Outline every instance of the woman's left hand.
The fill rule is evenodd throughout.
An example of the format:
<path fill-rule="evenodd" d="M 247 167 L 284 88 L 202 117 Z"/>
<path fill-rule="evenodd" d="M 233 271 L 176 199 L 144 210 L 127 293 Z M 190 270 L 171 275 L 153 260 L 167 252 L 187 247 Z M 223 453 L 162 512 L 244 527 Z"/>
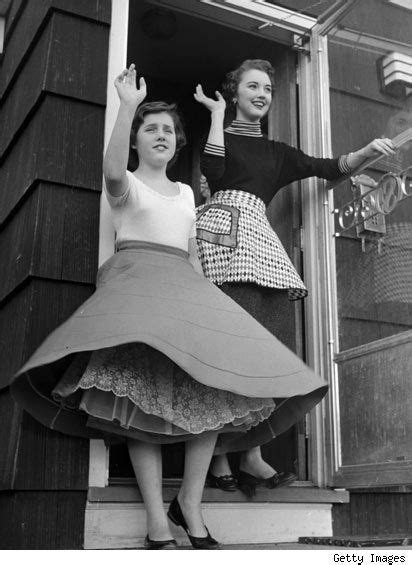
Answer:
<path fill-rule="evenodd" d="M 375 139 L 366 146 L 361 150 L 365 158 L 369 158 L 378 157 L 379 155 L 383 155 L 390 156 L 396 154 L 396 149 L 392 142 L 392 140 L 388 138 L 379 138 Z"/>

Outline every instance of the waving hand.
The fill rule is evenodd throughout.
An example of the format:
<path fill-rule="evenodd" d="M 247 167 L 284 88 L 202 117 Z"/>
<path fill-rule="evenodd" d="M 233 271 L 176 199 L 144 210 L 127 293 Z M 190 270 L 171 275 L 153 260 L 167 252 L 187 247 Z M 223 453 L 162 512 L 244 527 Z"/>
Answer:
<path fill-rule="evenodd" d="M 203 105 L 212 113 L 220 113 L 224 114 L 226 106 L 226 103 L 222 95 L 217 91 L 215 92 L 217 100 L 212 98 L 208 97 L 204 94 L 202 86 L 199 84 L 196 88 L 194 95 L 195 100 Z"/>
<path fill-rule="evenodd" d="M 137 108 L 145 98 L 147 94 L 147 89 L 145 81 L 143 77 L 140 78 L 139 83 L 139 88 L 136 87 L 136 74 L 135 65 L 131 64 L 129 68 L 122 71 L 122 73 L 116 77 L 114 84 L 118 93 L 121 102 L 128 106 L 131 106 Z"/>

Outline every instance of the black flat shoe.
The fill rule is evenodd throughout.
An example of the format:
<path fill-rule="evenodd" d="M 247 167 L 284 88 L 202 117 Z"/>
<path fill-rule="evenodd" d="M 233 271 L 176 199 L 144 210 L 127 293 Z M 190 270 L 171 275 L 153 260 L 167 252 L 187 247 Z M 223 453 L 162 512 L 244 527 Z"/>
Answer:
<path fill-rule="evenodd" d="M 273 476 L 267 479 L 261 479 L 243 471 L 239 471 L 238 476 L 238 484 L 239 488 L 246 496 L 251 497 L 255 496 L 257 487 L 263 487 L 269 489 L 273 489 L 281 486 L 285 486 L 297 480 L 297 476 L 293 473 L 287 472 L 275 472 Z"/>
<path fill-rule="evenodd" d="M 220 476 L 216 476 L 209 472 L 207 478 L 206 484 L 208 487 L 215 488 L 225 491 L 229 492 L 233 492 L 237 490 L 238 486 L 237 480 L 233 474 L 226 475 Z"/>
<path fill-rule="evenodd" d="M 187 523 L 184 517 L 179 503 L 176 496 L 171 503 L 167 514 L 169 518 L 175 525 L 180 526 L 185 530 L 190 542 L 194 549 L 209 550 L 220 549 L 220 544 L 213 538 L 212 538 L 206 526 L 207 536 L 203 537 L 196 537 L 189 534 L 188 527 Z"/>
<path fill-rule="evenodd" d="M 163 540 L 157 541 L 151 540 L 147 535 L 144 542 L 144 549 L 149 550 L 173 550 L 177 549 L 177 543 L 175 539 Z"/>

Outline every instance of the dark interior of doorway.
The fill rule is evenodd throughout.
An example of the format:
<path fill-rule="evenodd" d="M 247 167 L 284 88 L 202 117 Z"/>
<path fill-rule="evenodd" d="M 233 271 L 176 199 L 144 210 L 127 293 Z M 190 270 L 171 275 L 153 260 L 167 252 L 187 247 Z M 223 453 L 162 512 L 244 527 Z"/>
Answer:
<path fill-rule="evenodd" d="M 190 184 L 194 191 L 197 205 L 202 202 L 199 187 L 199 145 L 206 133 L 209 123 L 209 113 L 194 101 L 193 94 L 196 84 L 201 83 L 209 96 L 220 87 L 225 74 L 247 58 L 263 58 L 271 61 L 275 69 L 290 52 L 288 48 L 262 38 L 181 13 L 160 10 L 148 2 L 131 2 L 130 3 L 128 42 L 128 64 L 134 62 L 140 75 L 144 76 L 148 85 L 148 100 L 164 100 L 177 104 L 184 120 L 187 137 L 187 143 L 170 173 L 171 177 Z M 278 470 L 298 471 L 300 478 L 306 478 L 306 458 L 302 456 L 302 436 L 299 425 L 263 447 L 264 457 Z M 135 477 L 125 447 L 120 445 L 111 447 L 109 476 L 111 481 L 116 483 Z M 163 445 L 164 478 L 179 478 L 183 472 L 183 444 Z M 295 339 L 295 323 L 291 316 L 285 326 L 285 340 L 291 348 L 290 335 Z M 236 466 L 238 456 L 232 457 L 232 465 Z"/>

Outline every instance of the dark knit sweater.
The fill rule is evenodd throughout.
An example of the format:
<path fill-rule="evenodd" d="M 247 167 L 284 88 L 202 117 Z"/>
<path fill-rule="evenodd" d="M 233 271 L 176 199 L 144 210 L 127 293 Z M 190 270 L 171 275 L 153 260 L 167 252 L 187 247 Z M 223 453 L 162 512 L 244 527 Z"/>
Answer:
<path fill-rule="evenodd" d="M 220 190 L 242 190 L 253 194 L 261 198 L 267 206 L 280 188 L 294 181 L 314 176 L 330 180 L 336 179 L 346 172 L 342 167 L 342 159 L 314 158 L 284 143 L 272 141 L 261 135 L 257 137 L 255 128 L 254 133 L 248 134 L 244 124 L 241 130 L 235 121 L 224 133 L 225 148 L 207 143 L 201 155 L 201 171 L 207 179 L 212 194 Z"/>

